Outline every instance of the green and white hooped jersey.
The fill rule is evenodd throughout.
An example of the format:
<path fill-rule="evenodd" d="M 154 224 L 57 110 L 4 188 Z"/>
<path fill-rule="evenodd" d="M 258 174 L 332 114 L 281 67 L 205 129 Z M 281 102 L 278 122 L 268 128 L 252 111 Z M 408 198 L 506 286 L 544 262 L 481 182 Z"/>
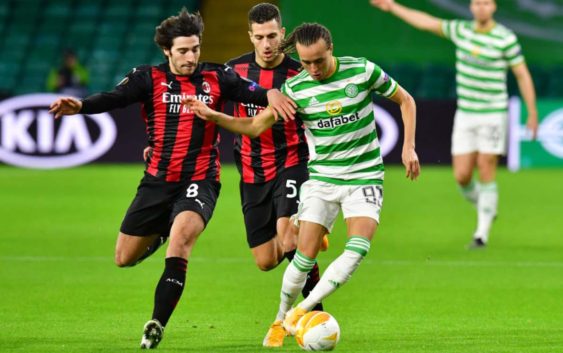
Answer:
<path fill-rule="evenodd" d="M 474 22 L 463 20 L 442 21 L 442 31 L 446 38 L 450 39 L 456 46 L 456 75 L 458 102 L 458 109 L 471 113 L 489 113 L 506 112 L 508 107 L 508 97 L 506 80 L 508 68 L 522 63 L 524 59 L 516 35 L 509 29 L 497 23 L 488 33 L 482 33 L 475 30 Z"/>
<path fill-rule="evenodd" d="M 389 98 L 396 92 L 398 85 L 380 67 L 364 58 L 340 57 L 336 59 L 336 72 L 326 80 L 316 81 L 304 70 L 299 74 L 287 80 L 281 90 L 298 104 L 298 117 L 303 121 L 310 155 L 308 166 L 311 179 L 337 184 L 351 185 L 382 184 L 384 176 L 384 169 L 376 130 L 371 93 L 372 91 Z"/>

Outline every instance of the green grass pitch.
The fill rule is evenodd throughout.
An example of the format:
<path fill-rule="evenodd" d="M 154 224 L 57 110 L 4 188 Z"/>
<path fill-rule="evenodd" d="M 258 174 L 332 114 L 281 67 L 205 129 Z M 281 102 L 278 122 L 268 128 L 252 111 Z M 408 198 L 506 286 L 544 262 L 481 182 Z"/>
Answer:
<path fill-rule="evenodd" d="M 524 171 L 516 174 L 499 171 L 500 211 L 492 232 L 490 246 L 484 251 L 465 251 L 474 228 L 475 212 L 459 195 L 449 168 L 425 167 L 419 181 L 412 183 L 406 180 L 402 168 L 390 167 L 387 172 L 382 222 L 367 258 L 349 282 L 325 301 L 325 308 L 338 319 L 342 334 L 337 352 L 550 353 L 563 351 L 563 172 L 555 170 Z M 150 318 L 154 288 L 163 268 L 163 249 L 135 268 L 120 269 L 113 265 L 114 240 L 121 220 L 142 175 L 142 165 L 103 166 L 98 165 L 60 171 L 37 171 L 0 167 L 0 284 L 1 352 L 41 353 L 60 352 L 138 352 L 143 324 Z M 286 262 L 271 272 L 260 272 L 255 266 L 246 245 L 238 191 L 238 175 L 233 167 L 223 167 L 223 186 L 214 217 L 196 246 L 189 264 L 186 291 L 168 326 L 158 352 L 300 352 L 296 342 L 290 337 L 282 349 L 270 350 L 261 347 L 262 339 L 277 310 L 279 290 Z M 342 251 L 345 237 L 341 219 L 330 236 L 331 248 L 318 259 L 322 269 Z"/>

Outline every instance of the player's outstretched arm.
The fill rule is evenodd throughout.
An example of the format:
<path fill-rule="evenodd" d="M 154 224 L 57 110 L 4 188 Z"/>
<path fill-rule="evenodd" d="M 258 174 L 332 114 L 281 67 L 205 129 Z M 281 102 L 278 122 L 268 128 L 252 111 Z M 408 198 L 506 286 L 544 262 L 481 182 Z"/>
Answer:
<path fill-rule="evenodd" d="M 410 94 L 399 85 L 394 95 L 389 98 L 400 106 L 404 128 L 404 137 L 402 153 L 402 161 L 406 169 L 406 177 L 414 181 L 420 174 L 420 166 L 417 154 L 415 150 L 416 111 L 416 105 L 414 100 Z"/>
<path fill-rule="evenodd" d="M 520 92 L 526 104 L 528 114 L 527 123 L 527 128 L 531 131 L 533 139 L 536 139 L 538 127 L 538 115 L 536 103 L 536 94 L 532 78 L 528 68 L 525 62 L 523 62 L 512 67 L 512 70 L 517 80 Z"/>
<path fill-rule="evenodd" d="M 442 24 L 442 20 L 421 11 L 409 8 L 400 4 L 393 0 L 370 0 L 371 5 L 383 11 L 391 13 L 417 29 L 428 31 L 438 35 L 443 36 L 441 24 Z"/>
<path fill-rule="evenodd" d="M 68 97 L 64 97 L 58 99 L 51 104 L 50 107 L 49 113 L 54 114 L 56 119 L 57 119 L 65 115 L 72 115 L 76 114 L 81 110 L 82 106 L 82 102 L 76 98 Z"/>
<path fill-rule="evenodd" d="M 189 97 L 183 101 L 195 115 L 204 120 L 213 122 L 222 127 L 235 133 L 246 135 L 252 138 L 258 137 L 262 133 L 273 125 L 276 120 L 273 113 L 272 108 L 268 107 L 254 117 L 252 118 L 237 119 L 231 116 L 216 111 L 210 108 L 205 104 L 194 97 Z"/>

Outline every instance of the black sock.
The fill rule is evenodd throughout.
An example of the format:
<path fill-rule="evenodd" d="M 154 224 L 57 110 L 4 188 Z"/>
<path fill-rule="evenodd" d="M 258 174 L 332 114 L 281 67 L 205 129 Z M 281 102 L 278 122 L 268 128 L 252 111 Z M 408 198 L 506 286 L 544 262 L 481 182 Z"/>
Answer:
<path fill-rule="evenodd" d="M 315 262 L 315 265 L 307 275 L 307 279 L 304 287 L 302 290 L 302 294 L 305 299 L 313 289 L 318 282 L 319 282 L 320 278 L 318 263 Z M 323 307 L 322 303 L 318 303 L 311 309 L 314 311 L 323 311 Z"/>
<path fill-rule="evenodd" d="M 285 258 L 287 258 L 290 263 L 293 259 L 296 253 L 296 249 L 289 251 L 284 254 Z"/>
<path fill-rule="evenodd" d="M 179 257 L 171 257 L 165 259 L 165 269 L 157 285 L 155 293 L 154 308 L 152 318 L 157 320 L 162 324 L 163 328 L 167 323 L 182 294 L 185 284 L 187 265 L 187 260 Z"/>

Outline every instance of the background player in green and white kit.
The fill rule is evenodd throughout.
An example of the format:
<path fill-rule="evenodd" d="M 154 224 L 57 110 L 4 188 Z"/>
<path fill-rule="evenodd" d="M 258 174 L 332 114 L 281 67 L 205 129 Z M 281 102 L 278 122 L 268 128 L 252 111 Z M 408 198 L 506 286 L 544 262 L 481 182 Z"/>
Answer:
<path fill-rule="evenodd" d="M 364 58 L 334 57 L 330 32 L 320 24 L 303 24 L 295 29 L 282 46 L 282 50 L 290 52 L 296 49 L 304 69 L 301 73 L 287 80 L 281 90 L 297 103 L 298 118 L 303 121 L 309 146 L 310 159 L 308 164 L 310 179 L 301 186 L 301 201 L 298 217 L 300 224 L 297 253 L 285 271 L 281 291 L 281 303 L 275 321 L 284 320 L 284 328 L 294 335 L 295 325 L 299 318 L 342 285 L 347 282 L 369 250 L 371 240 L 377 228 L 383 199 L 383 185 L 384 170 L 375 125 L 371 95 L 373 91 L 399 104 L 404 124 L 404 139 L 402 155 L 407 177 L 413 180 L 418 177 L 420 169 L 415 147 L 416 106 L 413 98 L 379 67 Z M 329 265 L 318 283 L 306 299 L 289 312 L 305 283 L 307 273 L 314 266 L 323 236 L 332 226 L 341 208 L 347 225 L 348 239 L 343 253 Z M 251 119 L 236 119 L 214 111 L 201 102 L 190 100 L 186 102 L 196 115 L 235 132 L 252 136 L 256 136 L 274 124 L 275 120 L 270 108 Z"/>
<path fill-rule="evenodd" d="M 508 67 L 512 70 L 516 78 L 528 112 L 527 126 L 535 138 L 537 131 L 538 121 L 534 86 L 515 33 L 494 21 L 493 16 L 496 10 L 496 0 L 470 0 L 470 9 L 475 21 L 459 20 L 443 20 L 399 4 L 393 0 L 371 0 L 371 4 L 398 17 L 418 29 L 428 31 L 451 40 L 456 46 L 456 77 L 458 101 L 452 137 L 452 155 L 454 176 L 464 197 L 477 207 L 478 215 L 477 227 L 470 247 L 484 247 L 488 241 L 490 228 L 497 214 L 498 194 L 495 178 L 499 155 L 504 155 L 506 151 L 508 97 L 506 81 Z M 479 185 L 473 179 L 473 172 L 476 167 L 479 175 Z"/>

